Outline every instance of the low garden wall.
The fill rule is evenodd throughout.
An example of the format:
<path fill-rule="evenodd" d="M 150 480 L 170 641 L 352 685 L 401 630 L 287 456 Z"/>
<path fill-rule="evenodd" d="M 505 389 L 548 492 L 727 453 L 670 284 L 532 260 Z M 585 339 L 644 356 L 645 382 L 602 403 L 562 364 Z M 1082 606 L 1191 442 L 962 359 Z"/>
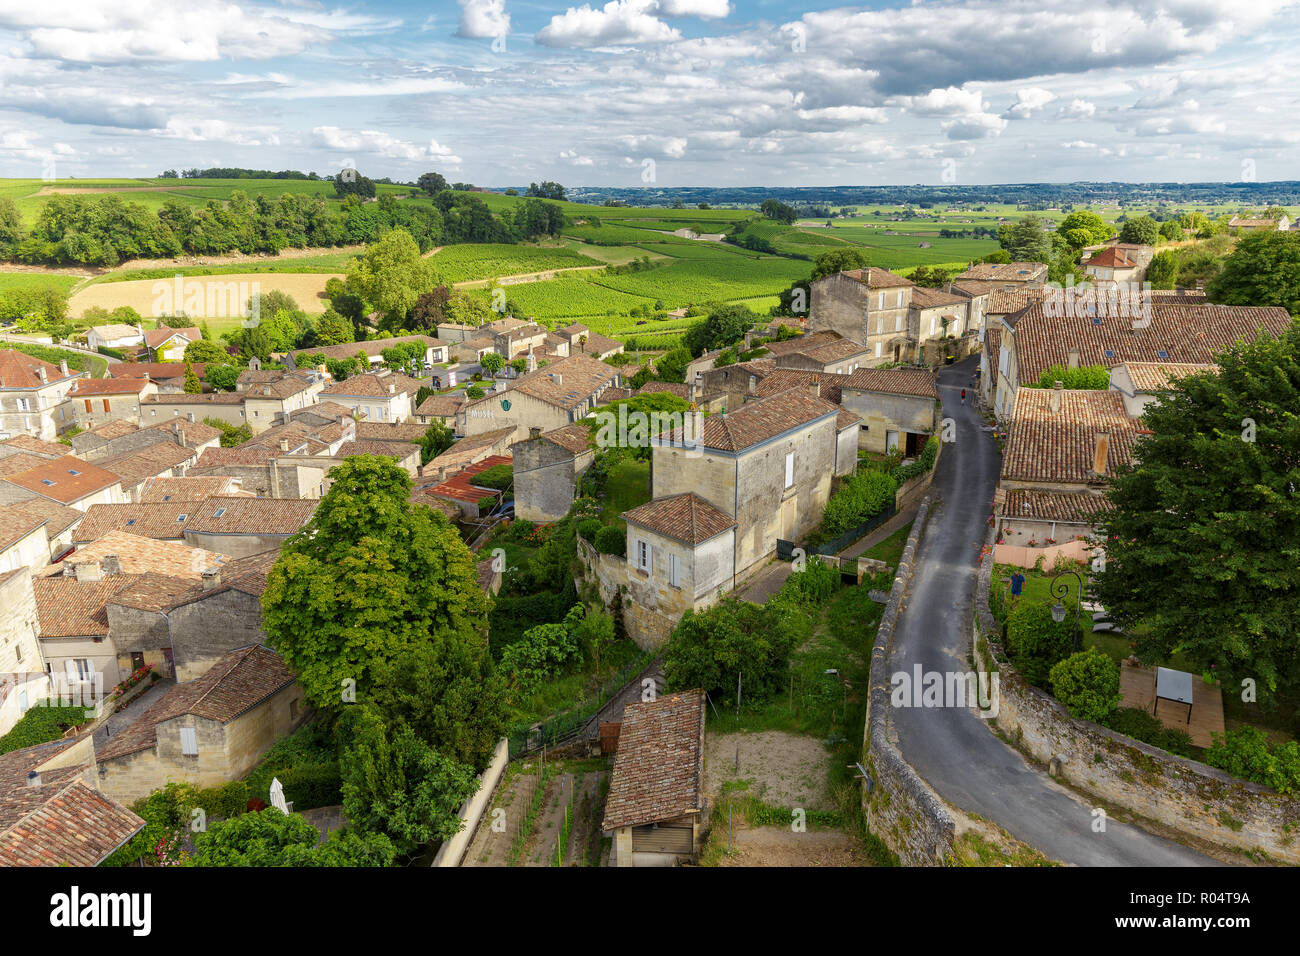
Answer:
<path fill-rule="evenodd" d="M 459 815 L 463 825 L 456 834 L 442 844 L 432 863 L 432 867 L 455 867 L 459 865 L 488 807 L 508 763 L 509 748 L 507 739 L 502 738 L 496 747 L 490 764 L 479 777 L 479 788 L 462 806 Z"/>
<path fill-rule="evenodd" d="M 863 787 L 863 809 L 868 829 L 888 846 L 904 865 L 942 865 L 953 851 L 958 829 L 957 819 L 949 807 L 902 757 L 890 729 L 890 674 L 888 658 L 899 614 L 910 580 L 915 553 L 931 505 L 928 498 L 921 503 L 899 564 L 872 650 L 867 718 L 864 734 L 864 764 L 872 780 Z"/>
<path fill-rule="evenodd" d="M 1088 721 L 1072 719 L 1065 707 L 1046 693 L 1024 681 L 1007 659 L 1000 641 L 1000 630 L 988 604 L 994 560 L 991 533 L 979 567 L 973 627 L 973 640 L 977 669 L 983 670 L 994 657 L 1000 680 L 996 726 L 1027 755 L 1048 766 L 1053 774 L 1084 793 L 1197 840 L 1253 854 L 1263 851 L 1272 859 L 1300 865 L 1300 801 L 1189 759 L 1181 758 Z"/>
<path fill-rule="evenodd" d="M 1033 568 L 1039 560 L 1043 560 L 1044 568 L 1051 569 L 1062 555 L 1069 560 L 1083 562 L 1088 561 L 1093 546 L 1084 541 L 1072 540 L 1062 544 L 1039 547 L 999 544 L 994 545 L 994 559 L 996 563 L 1013 565 L 1024 568 Z M 987 592 L 984 597 L 987 603 Z"/>

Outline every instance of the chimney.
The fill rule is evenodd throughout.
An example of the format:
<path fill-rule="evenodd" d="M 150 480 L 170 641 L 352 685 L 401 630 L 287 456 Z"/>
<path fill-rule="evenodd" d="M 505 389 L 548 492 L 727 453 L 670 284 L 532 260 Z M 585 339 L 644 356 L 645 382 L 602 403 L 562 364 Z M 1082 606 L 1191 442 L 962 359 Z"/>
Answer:
<path fill-rule="evenodd" d="M 173 435 L 179 437 L 181 434 L 179 422 L 173 421 L 171 430 Z"/>
<path fill-rule="evenodd" d="M 388 387 L 388 395 L 395 395 L 395 384 L 389 382 Z"/>
<path fill-rule="evenodd" d="M 102 580 L 102 570 L 100 564 L 95 561 L 85 561 L 75 565 L 75 572 L 76 579 L 80 582 L 97 582 Z"/>
<path fill-rule="evenodd" d="M 699 387 L 697 383 L 693 382 L 689 384 L 689 400 L 692 405 L 697 404 L 698 400 L 698 393 Z"/>
<path fill-rule="evenodd" d="M 104 555 L 102 562 L 102 570 L 105 575 L 114 575 L 120 573 L 122 569 L 119 556 L 115 554 Z"/>
<path fill-rule="evenodd" d="M 540 427 L 534 426 L 530 426 L 529 431 L 529 436 L 530 440 L 536 440 L 540 438 L 541 432 Z"/>
<path fill-rule="evenodd" d="M 811 386 L 810 390 L 812 394 L 817 397 L 820 397 L 820 379 L 814 379 Z"/>
<path fill-rule="evenodd" d="M 187 421 L 191 423 L 195 423 L 195 413 L 189 411 L 186 416 Z"/>
<path fill-rule="evenodd" d="M 42 779 L 39 771 L 34 770 L 27 772 L 26 779 L 26 785 L 29 787 L 37 787 L 41 785 Z"/>
<path fill-rule="evenodd" d="M 221 568 L 217 566 L 204 569 L 201 573 L 202 579 L 202 590 L 207 591 L 212 590 L 221 585 L 222 577 Z"/>
<path fill-rule="evenodd" d="M 1080 350 L 1076 347 L 1070 347 L 1068 354 L 1068 367 L 1072 369 L 1079 368 L 1080 366 Z"/>
<path fill-rule="evenodd" d="M 445 465 L 440 465 L 437 470 L 437 477 L 440 482 L 445 480 L 446 476 L 447 466 Z"/>
<path fill-rule="evenodd" d="M 61 359 L 59 364 L 61 375 L 65 377 L 69 374 L 69 370 L 66 359 Z"/>
<path fill-rule="evenodd" d="M 1052 414 L 1057 415 L 1061 414 L 1061 394 L 1065 389 L 1065 382 L 1052 382 Z"/>
<path fill-rule="evenodd" d="M 1093 466 L 1093 472 L 1096 477 L 1104 477 L 1106 470 L 1109 440 L 1108 433 L 1100 432 L 1095 434 L 1095 446 Z"/>
<path fill-rule="evenodd" d="M 279 440 L 279 446 L 281 451 L 287 453 L 289 450 L 289 443 L 288 439 L 283 438 Z"/>
<path fill-rule="evenodd" d="M 748 389 L 747 387 L 748 394 L 754 394 L 756 390 L 757 380 L 756 376 L 751 374 L 748 378 Z"/>
<path fill-rule="evenodd" d="M 37 369 L 40 380 L 44 385 L 48 380 L 46 370 L 42 366 Z"/>

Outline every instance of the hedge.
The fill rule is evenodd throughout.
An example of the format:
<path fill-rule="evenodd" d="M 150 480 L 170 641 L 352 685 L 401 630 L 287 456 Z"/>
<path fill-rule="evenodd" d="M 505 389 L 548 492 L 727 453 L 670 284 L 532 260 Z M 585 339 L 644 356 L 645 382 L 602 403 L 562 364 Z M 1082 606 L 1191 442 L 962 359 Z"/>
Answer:
<path fill-rule="evenodd" d="M 88 722 L 85 706 L 48 706 L 40 704 L 31 707 L 7 734 L 0 738 L 0 754 L 57 740 L 70 728 Z"/>
<path fill-rule="evenodd" d="M 614 526 L 605 526 L 595 535 L 594 546 L 599 553 L 621 556 L 625 556 L 626 546 L 626 534 Z"/>

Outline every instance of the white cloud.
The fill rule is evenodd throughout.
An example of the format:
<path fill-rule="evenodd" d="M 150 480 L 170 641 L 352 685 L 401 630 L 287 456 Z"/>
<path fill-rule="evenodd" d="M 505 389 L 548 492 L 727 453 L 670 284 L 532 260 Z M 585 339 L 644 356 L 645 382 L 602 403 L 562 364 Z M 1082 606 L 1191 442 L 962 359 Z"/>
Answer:
<path fill-rule="evenodd" d="M 903 101 L 911 113 L 922 116 L 956 116 L 984 112 L 986 105 L 982 92 L 978 89 L 966 89 L 954 87 L 943 89 L 934 89 L 922 96 L 903 97 Z"/>
<path fill-rule="evenodd" d="M 1068 105 L 1060 108 L 1057 115 L 1064 118 L 1084 119 L 1090 118 L 1095 114 L 1097 109 L 1094 103 L 1075 97 Z"/>
<path fill-rule="evenodd" d="M 658 6 L 655 0 L 611 0 L 598 10 L 587 4 L 577 8 L 569 8 L 564 14 L 556 15 L 535 37 L 536 42 L 547 47 L 584 48 L 666 43 L 681 38 L 680 31 L 671 27 L 655 16 Z"/>
<path fill-rule="evenodd" d="M 616 141 L 626 149 L 654 152 L 669 158 L 680 158 L 684 156 L 688 142 L 686 138 L 674 137 L 667 137 L 645 134 L 643 135 L 626 135 L 618 137 Z"/>
<path fill-rule="evenodd" d="M 1011 106 L 1003 115 L 1011 119 L 1026 119 L 1056 99 L 1056 95 L 1045 89 L 1034 87 L 1017 90 L 1017 102 Z"/>
<path fill-rule="evenodd" d="M 998 136 L 1006 128 L 1008 121 L 994 114 L 988 113 L 972 113 L 958 119 L 942 122 L 941 128 L 951 140 L 967 140 Z"/>
<path fill-rule="evenodd" d="M 567 150 L 559 152 L 559 157 L 574 166 L 585 167 L 589 167 L 594 165 L 594 161 L 590 156 L 581 155 L 575 150 Z"/>
<path fill-rule="evenodd" d="M 457 36 L 468 38 L 493 38 L 507 35 L 510 30 L 510 16 L 505 8 L 505 0 L 457 0 L 461 8 Z"/>
<path fill-rule="evenodd" d="M 192 142 L 211 142 L 242 146 L 275 146 L 281 143 L 275 128 L 270 126 L 257 126 L 241 123 L 234 123 L 219 119 L 203 118 L 192 119 L 174 118 L 168 121 L 163 135 Z"/>
<path fill-rule="evenodd" d="M 1080 140 L 1073 141 L 1062 143 L 1062 146 L 1067 149 L 1094 149 L 1098 147 L 1096 143 Z"/>
<path fill-rule="evenodd" d="M 406 141 L 381 131 L 373 130 L 346 130 L 331 126 L 322 126 L 313 128 L 312 133 L 317 144 L 326 148 L 343 152 L 366 153 L 404 161 L 433 160 L 455 167 L 462 162 L 461 158 L 452 154 L 451 149 L 431 139 L 427 145 Z"/>
<path fill-rule="evenodd" d="M 731 11 L 731 6 L 729 0 L 658 0 L 657 6 L 659 14 L 666 17 L 696 17 L 702 19 L 721 19 L 727 17 Z"/>

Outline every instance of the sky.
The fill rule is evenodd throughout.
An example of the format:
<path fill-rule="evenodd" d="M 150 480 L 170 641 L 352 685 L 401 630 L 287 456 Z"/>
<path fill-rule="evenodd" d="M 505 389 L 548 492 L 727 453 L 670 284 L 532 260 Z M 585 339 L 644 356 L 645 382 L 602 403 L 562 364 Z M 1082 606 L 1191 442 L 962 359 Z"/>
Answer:
<path fill-rule="evenodd" d="M 1102 181 L 1300 180 L 1300 1 L 1143 0 L 924 0 L 847 6 L 815 0 L 620 0 L 572 5 L 566 0 L 438 0 L 432 3 L 209 0 L 0 0 L 0 177 L 149 177 L 169 168 L 232 166 L 331 173 L 352 165 L 368 176 L 408 180 L 434 169 L 450 180 L 497 188 L 550 179 L 571 186 L 787 186 Z"/>

